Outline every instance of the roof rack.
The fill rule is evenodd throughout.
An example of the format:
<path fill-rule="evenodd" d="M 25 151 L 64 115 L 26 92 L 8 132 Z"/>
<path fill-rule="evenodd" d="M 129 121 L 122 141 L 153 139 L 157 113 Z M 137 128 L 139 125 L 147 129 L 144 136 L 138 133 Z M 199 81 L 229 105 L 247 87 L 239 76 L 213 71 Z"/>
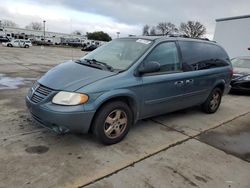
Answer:
<path fill-rule="evenodd" d="M 161 37 L 159 36 L 166 37 L 175 37 L 186 38 L 200 40 L 208 41 L 216 43 L 216 41 L 210 40 L 208 38 L 204 38 L 190 37 L 184 34 L 174 34 L 164 35 L 160 34 L 156 34 L 154 35 L 146 35 L 149 36 L 156 36 Z"/>
<path fill-rule="evenodd" d="M 168 35 L 165 36 L 169 37 L 176 37 L 187 38 L 191 38 L 189 36 L 182 34 L 172 34 Z"/>
<path fill-rule="evenodd" d="M 190 37 L 186 35 L 181 34 L 181 35 L 176 34 L 178 35 L 175 34 L 172 34 L 170 35 L 166 35 L 169 37 L 177 37 L 186 38 L 195 39 L 202 40 L 211 41 L 207 38 L 202 38 L 194 37 Z"/>
<path fill-rule="evenodd" d="M 153 35 L 147 35 L 150 36 L 160 36 L 165 37 L 163 36 L 168 37 L 176 37 L 185 38 L 196 39 L 210 41 L 208 38 L 204 38 L 190 37 L 184 34 L 174 34 L 164 35 L 160 34 L 157 34 Z"/>

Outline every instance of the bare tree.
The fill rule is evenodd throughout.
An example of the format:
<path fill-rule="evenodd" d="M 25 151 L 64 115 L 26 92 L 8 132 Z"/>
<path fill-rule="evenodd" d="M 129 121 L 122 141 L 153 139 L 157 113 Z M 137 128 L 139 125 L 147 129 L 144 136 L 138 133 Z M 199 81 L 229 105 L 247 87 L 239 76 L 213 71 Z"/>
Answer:
<path fill-rule="evenodd" d="M 156 30 L 155 26 L 152 26 L 150 30 L 150 35 L 156 35 Z"/>
<path fill-rule="evenodd" d="M 18 25 L 14 22 L 10 20 L 2 20 L 1 22 L 1 26 L 6 27 L 18 27 Z"/>
<path fill-rule="evenodd" d="M 189 37 L 195 38 L 199 38 L 206 34 L 206 30 L 205 26 L 201 24 L 202 23 L 195 21 L 197 22 L 193 21 L 189 21 L 186 23 L 182 23 L 181 22 L 180 27 L 179 29 L 181 33 L 188 36 Z"/>
<path fill-rule="evenodd" d="M 28 29 L 37 30 L 42 30 L 42 24 L 38 22 L 32 22 L 24 28 Z"/>
<path fill-rule="evenodd" d="M 81 31 L 77 30 L 73 32 L 72 33 L 72 34 L 77 35 L 82 35 Z"/>
<path fill-rule="evenodd" d="M 147 25 L 144 25 L 143 29 L 142 34 L 143 35 L 145 36 L 146 34 L 146 36 L 149 35 L 149 27 L 150 29 L 149 25 L 145 24 Z"/>
<path fill-rule="evenodd" d="M 157 28 L 160 32 L 162 35 L 167 35 L 172 34 L 176 32 L 178 32 L 178 30 L 175 25 L 170 22 L 160 22 L 157 26 Z"/>

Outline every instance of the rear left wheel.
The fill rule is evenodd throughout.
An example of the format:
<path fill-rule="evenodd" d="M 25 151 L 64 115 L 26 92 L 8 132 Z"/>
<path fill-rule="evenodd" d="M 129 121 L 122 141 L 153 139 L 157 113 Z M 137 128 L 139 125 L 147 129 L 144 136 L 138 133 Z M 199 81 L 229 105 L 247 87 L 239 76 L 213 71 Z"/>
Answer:
<path fill-rule="evenodd" d="M 108 103 L 101 108 L 97 113 L 94 120 L 93 125 L 93 132 L 99 141 L 103 143 L 104 144 L 108 144 L 108 145 L 117 143 L 119 142 L 126 136 L 133 121 L 133 116 L 131 111 L 129 107 L 126 103 L 120 101 L 116 101 L 114 102 Z"/>
<path fill-rule="evenodd" d="M 205 103 L 202 104 L 202 108 L 204 112 L 211 114 L 211 113 L 215 113 L 218 109 L 220 105 L 222 96 L 222 92 L 220 88 L 216 87 L 217 88 L 214 88 L 205 102 Z"/>

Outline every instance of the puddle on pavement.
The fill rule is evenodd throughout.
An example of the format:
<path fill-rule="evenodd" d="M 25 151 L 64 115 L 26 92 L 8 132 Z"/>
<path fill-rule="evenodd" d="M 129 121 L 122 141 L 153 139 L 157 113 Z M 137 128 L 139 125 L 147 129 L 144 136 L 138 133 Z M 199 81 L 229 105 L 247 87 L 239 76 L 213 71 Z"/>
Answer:
<path fill-rule="evenodd" d="M 220 131 L 217 131 L 216 129 L 200 135 L 199 137 L 198 135 L 198 140 L 213 146 L 227 153 L 231 154 L 240 158 L 246 161 L 250 162 L 250 148 L 249 144 L 250 140 L 250 124 L 246 123 L 246 125 L 242 125 L 235 123 L 235 127 L 226 129 L 226 127 L 221 127 Z"/>
<path fill-rule="evenodd" d="M 31 78 L 15 77 L 9 77 L 4 74 L 0 74 L 0 90 L 13 89 L 18 89 L 19 86 L 25 85 L 29 83 L 31 83 L 31 82 L 36 80 L 36 78 Z"/>
<path fill-rule="evenodd" d="M 33 147 L 29 147 L 24 150 L 28 153 L 35 154 L 41 154 L 45 153 L 50 149 L 48 147 L 44 146 L 31 146 Z"/>

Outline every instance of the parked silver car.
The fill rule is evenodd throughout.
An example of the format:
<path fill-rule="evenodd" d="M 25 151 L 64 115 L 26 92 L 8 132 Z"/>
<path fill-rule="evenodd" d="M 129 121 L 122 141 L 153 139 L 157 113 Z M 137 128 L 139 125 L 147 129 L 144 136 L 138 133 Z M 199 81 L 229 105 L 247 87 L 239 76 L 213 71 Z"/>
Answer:
<path fill-rule="evenodd" d="M 2 43 L 3 46 L 10 47 L 17 47 L 28 48 L 32 46 L 32 44 L 30 40 L 18 39 L 14 39 L 16 40 L 13 40 L 9 42 Z"/>

